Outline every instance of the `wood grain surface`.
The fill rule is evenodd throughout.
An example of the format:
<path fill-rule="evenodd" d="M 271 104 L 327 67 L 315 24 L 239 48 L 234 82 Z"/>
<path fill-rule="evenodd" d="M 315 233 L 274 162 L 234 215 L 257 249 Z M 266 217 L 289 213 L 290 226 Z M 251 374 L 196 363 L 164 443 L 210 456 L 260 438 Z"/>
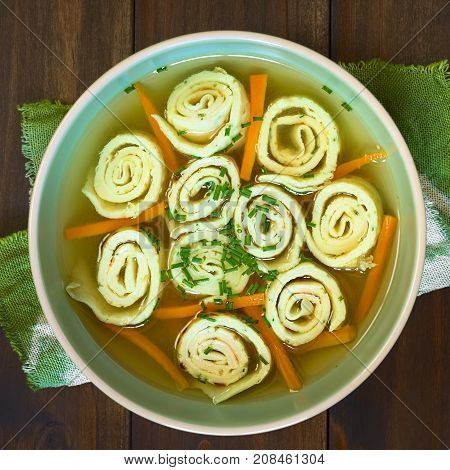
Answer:
<path fill-rule="evenodd" d="M 444 8 L 436 18 L 431 19 L 447 2 L 440 0 L 264 0 L 90 0 L 52 1 L 0 0 L 0 130 L 1 134 L 0 171 L 0 236 L 26 227 L 28 210 L 28 185 L 24 175 L 24 163 L 21 155 L 18 104 L 46 98 L 72 103 L 89 84 L 109 68 L 135 51 L 168 38 L 193 32 L 222 29 L 255 31 L 283 37 L 307 46 L 337 61 L 354 61 L 376 57 L 406 63 L 428 63 L 450 56 L 450 7 Z M 301 424 L 275 432 L 240 438 L 210 437 L 176 431 L 142 419 L 119 406 L 90 384 L 58 391 L 57 396 L 41 411 L 57 390 L 33 392 L 28 389 L 17 358 L 0 332 L 0 447 L 8 443 L 7 448 L 146 449 L 249 449 L 404 448 L 443 448 L 449 445 L 449 404 L 448 345 L 450 288 L 418 298 L 408 323 L 396 345 L 374 375 L 347 398 L 329 410 Z"/>

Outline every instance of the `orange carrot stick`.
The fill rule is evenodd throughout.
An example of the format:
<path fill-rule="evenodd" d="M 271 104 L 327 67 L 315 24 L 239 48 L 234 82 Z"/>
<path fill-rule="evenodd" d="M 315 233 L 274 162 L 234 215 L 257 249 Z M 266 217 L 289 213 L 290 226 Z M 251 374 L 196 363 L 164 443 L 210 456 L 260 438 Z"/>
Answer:
<path fill-rule="evenodd" d="M 165 203 L 162 201 L 144 210 L 137 218 L 106 219 L 98 222 L 90 223 L 78 226 L 70 227 L 65 229 L 65 238 L 69 240 L 83 238 L 108 233 L 123 227 L 139 225 L 144 222 L 147 222 L 161 215 L 164 211 Z"/>
<path fill-rule="evenodd" d="M 189 383 L 178 368 L 166 354 L 157 346 L 146 337 L 134 329 L 117 327 L 113 325 L 105 324 L 107 328 L 125 338 L 144 352 L 158 363 L 172 378 L 176 383 L 179 389 L 183 390 L 189 387 Z"/>
<path fill-rule="evenodd" d="M 154 114 L 159 114 L 158 110 L 145 92 L 141 83 L 137 82 L 134 85 L 139 97 L 140 101 L 150 125 L 161 147 L 167 167 L 173 172 L 177 170 L 179 166 L 175 152 L 170 142 L 160 128 L 156 120 L 151 116 Z"/>
<path fill-rule="evenodd" d="M 333 332 L 325 331 L 323 332 L 313 340 L 308 343 L 293 348 L 289 347 L 288 351 L 297 354 L 301 354 L 318 349 L 347 343 L 352 341 L 356 338 L 357 332 L 356 327 L 352 325 L 346 325 L 341 328 Z"/>
<path fill-rule="evenodd" d="M 198 303 L 189 305 L 158 308 L 154 314 L 158 319 L 164 320 L 184 318 L 191 317 L 204 310 L 210 312 L 214 312 L 226 309 L 226 303 L 216 304 L 213 302 L 208 302 L 205 309 Z M 232 298 L 227 302 L 230 302 L 230 310 L 239 309 L 252 306 L 263 305 L 265 302 L 265 293 L 258 293 L 252 295 Z"/>
<path fill-rule="evenodd" d="M 262 122 L 261 120 L 264 113 L 264 105 L 268 78 L 267 74 L 250 75 L 250 114 L 251 124 L 248 130 L 247 137 L 242 162 L 240 175 L 243 180 L 248 181 L 250 180 L 255 160 L 256 152 L 256 147 L 260 129 Z"/>
<path fill-rule="evenodd" d="M 369 272 L 357 307 L 354 316 L 354 320 L 357 324 L 364 318 L 374 301 L 380 285 L 383 272 L 389 258 L 389 253 L 392 245 L 396 230 L 397 223 L 397 219 L 390 215 L 383 215 L 382 224 L 377 244 L 373 253 L 373 262 L 375 265 Z"/>
<path fill-rule="evenodd" d="M 258 321 L 258 327 L 272 354 L 275 362 L 290 391 L 298 391 L 302 386 L 301 381 L 288 355 L 281 342 L 272 329 L 265 322 L 262 317 L 262 311 L 261 307 L 244 307 L 244 312 L 253 319 Z"/>
<path fill-rule="evenodd" d="M 345 176 L 350 173 L 359 169 L 363 166 L 373 161 L 383 159 L 387 157 L 387 154 L 384 150 L 379 152 L 367 154 L 359 158 L 343 163 L 337 167 L 333 178 L 334 180 Z"/>

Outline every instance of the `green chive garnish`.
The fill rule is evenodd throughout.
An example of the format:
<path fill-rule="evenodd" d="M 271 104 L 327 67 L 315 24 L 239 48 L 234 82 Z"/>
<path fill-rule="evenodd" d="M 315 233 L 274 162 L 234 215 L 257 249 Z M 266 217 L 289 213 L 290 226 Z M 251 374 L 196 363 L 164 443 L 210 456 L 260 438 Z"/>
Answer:
<path fill-rule="evenodd" d="M 128 94 L 132 92 L 135 88 L 134 84 L 131 84 L 131 85 L 124 89 L 124 92 Z"/>
<path fill-rule="evenodd" d="M 167 274 L 165 270 L 161 270 L 161 282 L 165 282 L 166 278 L 167 278 Z"/>
<path fill-rule="evenodd" d="M 252 239 L 250 234 L 246 234 L 245 236 L 244 245 L 250 245 L 252 243 Z"/>
<path fill-rule="evenodd" d="M 338 299 L 339 301 L 343 301 L 344 299 L 345 298 L 341 295 Z"/>
<path fill-rule="evenodd" d="M 310 228 L 312 228 L 316 227 L 316 224 L 312 222 L 306 222 L 306 226 Z"/>
<path fill-rule="evenodd" d="M 302 176 L 304 178 L 312 178 L 316 175 L 313 173 L 307 173 Z"/>
<path fill-rule="evenodd" d="M 268 319 L 264 314 L 262 317 L 264 322 L 266 323 L 269 328 L 273 328 L 272 327 Z"/>
<path fill-rule="evenodd" d="M 199 313 L 198 316 L 200 318 L 205 319 L 209 321 L 214 322 L 217 320 L 213 318 L 208 314 L 203 313 Z"/>
<path fill-rule="evenodd" d="M 251 190 L 247 187 L 242 187 L 240 191 L 240 194 L 248 198 L 249 198 L 253 195 L 252 194 Z"/>
<path fill-rule="evenodd" d="M 197 264 L 202 262 L 202 259 L 198 257 L 194 257 L 190 260 L 194 263 L 198 263 Z"/>
<path fill-rule="evenodd" d="M 237 142 L 241 137 L 242 139 L 242 134 L 238 133 L 240 134 L 235 135 L 232 139 L 233 142 Z"/>
<path fill-rule="evenodd" d="M 269 364 L 267 360 L 261 355 L 259 357 L 262 362 L 266 365 L 267 365 Z"/>
<path fill-rule="evenodd" d="M 324 86 L 323 84 L 322 89 L 329 94 L 330 94 L 334 91 L 332 89 L 325 85 Z"/>
<path fill-rule="evenodd" d="M 253 121 L 263 121 L 263 117 L 261 116 L 254 116 L 253 119 Z"/>
<path fill-rule="evenodd" d="M 241 126 L 241 128 L 245 128 L 251 125 L 251 122 L 245 122 L 247 123 L 242 123 Z"/>
<path fill-rule="evenodd" d="M 264 246 L 263 249 L 264 252 L 268 251 L 272 251 L 276 249 L 276 245 L 267 245 L 269 246 Z"/>
<path fill-rule="evenodd" d="M 249 295 L 252 295 L 258 290 L 259 286 L 258 282 L 255 282 L 251 284 L 247 290 L 247 294 Z"/>
<path fill-rule="evenodd" d="M 227 126 L 225 130 L 225 136 L 229 136 L 230 135 L 231 127 L 229 126 Z"/>
<path fill-rule="evenodd" d="M 168 207 L 165 210 L 167 216 L 169 220 L 173 220 L 174 216 L 173 218 L 173 215 Z"/>
<path fill-rule="evenodd" d="M 183 135 L 187 134 L 187 131 L 183 130 L 179 130 L 181 131 L 177 131 L 177 133 L 179 136 L 183 136 Z"/>
<path fill-rule="evenodd" d="M 179 175 L 183 170 L 185 170 L 186 167 L 184 165 L 180 167 L 174 172 L 175 175 Z"/>
<path fill-rule="evenodd" d="M 205 347 L 204 354 L 207 355 L 212 351 L 213 351 L 213 348 L 210 346 L 209 345 L 206 349 Z"/>
<path fill-rule="evenodd" d="M 341 106 L 345 109 L 350 112 L 351 110 L 352 112 L 352 108 L 348 103 L 344 102 L 340 104 L 342 105 Z"/>
<path fill-rule="evenodd" d="M 157 74 L 158 73 L 160 73 L 164 71 L 167 71 L 167 66 L 163 66 L 156 69 Z"/>
<path fill-rule="evenodd" d="M 257 209 L 255 208 L 253 208 L 248 215 L 249 218 L 251 218 L 257 213 Z"/>
<path fill-rule="evenodd" d="M 171 269 L 175 269 L 184 267 L 184 262 L 177 262 L 179 263 L 175 263 L 171 265 Z"/>
<path fill-rule="evenodd" d="M 201 307 L 203 311 L 206 311 L 207 309 L 206 303 L 202 300 L 200 304 Z"/>
<path fill-rule="evenodd" d="M 277 200 L 274 198 L 270 196 L 264 194 L 262 197 L 263 200 L 268 203 L 273 205 L 277 205 Z"/>
<path fill-rule="evenodd" d="M 226 171 L 226 169 L 222 167 L 220 170 L 220 176 L 223 177 L 225 175 Z"/>

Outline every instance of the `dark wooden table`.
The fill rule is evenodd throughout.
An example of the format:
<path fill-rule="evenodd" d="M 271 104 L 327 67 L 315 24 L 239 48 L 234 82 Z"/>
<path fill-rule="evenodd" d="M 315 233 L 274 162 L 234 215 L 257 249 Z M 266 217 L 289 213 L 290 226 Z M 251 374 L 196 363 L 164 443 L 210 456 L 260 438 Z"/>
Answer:
<path fill-rule="evenodd" d="M 192 32 L 223 29 L 256 31 L 289 39 L 311 48 L 337 61 L 354 61 L 376 57 L 389 59 L 397 53 L 394 62 L 426 64 L 450 56 L 450 5 L 411 41 L 412 37 L 446 4 L 444 0 L 180 0 L 79 0 L 43 1 L 0 0 L 0 236 L 26 227 L 28 208 L 28 186 L 24 176 L 24 162 L 20 152 L 19 117 L 16 104 L 47 98 L 72 103 L 84 90 L 83 84 L 54 57 L 49 48 L 85 83 L 90 84 L 112 66 L 136 51 L 168 38 Z M 308 421 L 280 431 L 241 438 L 208 437 L 175 431 L 142 419 L 118 405 L 90 384 L 65 390 L 12 441 L 8 448 L 64 448 L 221 449 L 250 448 L 254 449 L 441 448 L 449 441 L 448 333 L 450 288 L 421 297 L 417 301 L 410 319 L 398 342 L 376 373 L 397 397 L 373 376 L 336 406 Z M 0 445 L 8 441 L 54 394 L 53 390 L 32 392 L 27 387 L 17 358 L 0 332 Z"/>

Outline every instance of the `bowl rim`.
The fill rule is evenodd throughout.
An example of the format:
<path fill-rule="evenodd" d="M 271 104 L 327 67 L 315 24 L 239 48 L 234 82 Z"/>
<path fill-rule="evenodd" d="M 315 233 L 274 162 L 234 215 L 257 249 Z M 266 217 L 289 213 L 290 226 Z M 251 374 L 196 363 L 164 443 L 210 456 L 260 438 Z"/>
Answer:
<path fill-rule="evenodd" d="M 388 113 L 375 97 L 365 88 L 358 93 L 383 121 L 386 128 L 396 143 L 400 155 L 404 163 L 410 185 L 414 190 L 412 195 L 416 210 L 416 226 L 419 251 L 416 257 L 413 280 L 406 295 L 407 299 L 397 321 L 372 361 L 353 379 L 328 397 L 312 407 L 307 408 L 286 418 L 255 425 L 230 427 L 210 426 L 188 423 L 159 414 L 134 402 L 113 388 L 93 372 L 72 346 L 60 327 L 52 309 L 44 283 L 40 267 L 38 246 L 39 206 L 46 176 L 55 157 L 57 149 L 71 123 L 83 107 L 98 91 L 123 70 L 149 56 L 187 42 L 200 43 L 213 40 L 227 40 L 260 43 L 287 49 L 292 52 L 318 62 L 347 83 L 355 91 L 361 88 L 360 82 L 330 59 L 306 47 L 291 41 L 265 34 L 241 31 L 208 31 L 180 36 L 149 46 L 121 61 L 106 72 L 84 91 L 65 116 L 53 136 L 44 154 L 34 185 L 31 199 L 28 225 L 30 262 L 37 294 L 44 313 L 58 340 L 75 364 L 91 382 L 109 397 L 127 409 L 149 420 L 181 431 L 220 436 L 246 435 L 272 431 L 299 423 L 327 410 L 354 391 L 375 369 L 384 359 L 396 342 L 408 319 L 415 301 L 424 264 L 426 232 L 424 203 L 419 179 L 415 165 L 409 150 L 398 128 Z"/>

